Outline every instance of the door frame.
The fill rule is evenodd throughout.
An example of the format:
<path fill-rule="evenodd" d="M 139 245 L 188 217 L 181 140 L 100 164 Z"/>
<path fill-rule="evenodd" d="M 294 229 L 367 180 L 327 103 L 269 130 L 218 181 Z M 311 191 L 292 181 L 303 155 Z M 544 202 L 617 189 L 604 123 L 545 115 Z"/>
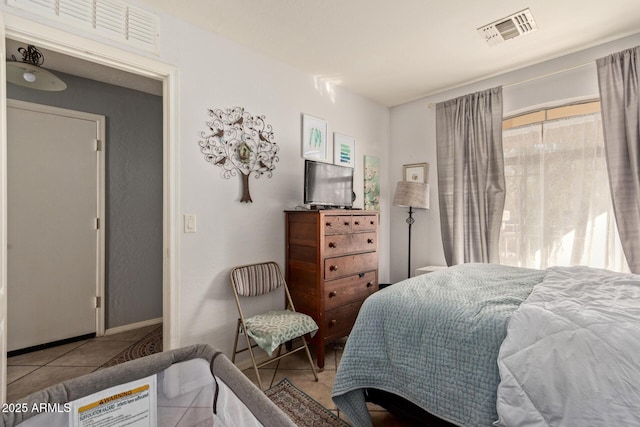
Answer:
<path fill-rule="evenodd" d="M 59 115 L 76 119 L 91 121 L 96 123 L 97 129 L 96 135 L 100 143 L 96 148 L 97 186 L 97 215 L 99 223 L 97 231 L 96 264 L 96 275 L 95 294 L 101 303 L 96 303 L 95 331 L 97 336 L 103 336 L 105 332 L 105 263 L 106 259 L 105 244 L 106 240 L 105 213 L 106 202 L 105 195 L 106 179 L 105 181 L 106 123 L 105 116 L 71 109 L 57 107 L 14 99 L 7 99 L 6 103 L 7 109 L 12 108 L 47 114 Z M 6 303 L 10 303 L 9 298 Z"/>
<path fill-rule="evenodd" d="M 4 36 L 2 40 L 3 46 L 6 38 L 36 45 L 43 48 L 88 61 L 158 80 L 163 82 L 163 323 L 163 344 L 165 350 L 178 347 L 180 343 L 179 312 L 179 186 L 179 129 L 178 114 L 179 96 L 178 87 L 179 75 L 176 67 L 121 49 L 51 27 L 20 17 L 0 12 L 0 24 L 4 21 Z M 0 92 L 0 122 L 3 126 L 0 135 L 0 178 L 2 196 L 0 200 L 0 228 L 2 232 L 0 238 L 0 266 L 6 266 L 6 220 L 7 216 L 6 191 L 6 108 L 6 93 L 4 86 Z M 2 324 L 0 332 L 0 356 L 1 376 L 0 401 L 4 402 L 6 395 L 6 324 Z M 6 289 L 6 269 L 2 268 L 0 290 Z M 5 76 L 4 57 L 0 66 L 0 78 Z"/>

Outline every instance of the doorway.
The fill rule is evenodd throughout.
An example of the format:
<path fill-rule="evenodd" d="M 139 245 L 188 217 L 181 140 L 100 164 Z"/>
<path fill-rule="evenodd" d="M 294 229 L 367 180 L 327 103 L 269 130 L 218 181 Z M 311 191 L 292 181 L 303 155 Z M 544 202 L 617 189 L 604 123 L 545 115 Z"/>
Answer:
<path fill-rule="evenodd" d="M 104 227 L 99 226 L 99 219 L 103 217 L 104 169 L 103 150 L 99 149 L 97 141 L 104 141 L 105 121 L 103 116 L 12 100 L 7 101 L 8 218 L 8 314 L 8 352 L 15 351 L 76 337 L 95 334 L 102 323 L 103 309 L 95 302 L 103 295 L 104 275 Z"/>
<path fill-rule="evenodd" d="M 178 193 L 179 186 L 178 165 L 178 88 L 178 72 L 176 68 L 161 62 L 44 25 L 17 16 L 0 14 L 0 26 L 9 38 L 25 43 L 29 43 L 98 65 L 126 71 L 141 76 L 161 81 L 163 89 L 163 182 L 162 187 L 163 195 L 162 208 L 163 216 L 162 249 L 163 268 L 162 278 L 163 298 L 163 347 L 168 350 L 179 346 L 178 314 L 178 253 L 179 230 Z M 4 401 L 6 394 L 6 340 L 7 322 L 0 319 L 0 350 L 1 380 L 0 401 Z M 0 263 L 6 264 L 6 235 L 0 226 Z M 6 227 L 7 202 L 0 197 L 0 212 L 1 226 Z M 4 123 L 6 112 L 4 108 L 6 93 L 2 90 L 0 94 L 0 110 L 2 114 L 0 120 Z M 3 157 L 0 162 L 0 183 L 6 183 L 6 164 Z M 3 302 L 6 277 L 0 275 L 0 302 Z M 6 151 L 6 137 L 0 134 L 0 155 Z M 0 31 L 3 40 L 5 35 Z M 3 62 L 5 51 L 2 56 Z"/>

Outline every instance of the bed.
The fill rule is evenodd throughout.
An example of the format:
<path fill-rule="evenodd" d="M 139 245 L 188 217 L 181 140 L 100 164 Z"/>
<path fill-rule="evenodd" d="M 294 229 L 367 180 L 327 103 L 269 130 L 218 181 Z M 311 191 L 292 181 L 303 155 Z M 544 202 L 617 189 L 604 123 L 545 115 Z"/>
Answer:
<path fill-rule="evenodd" d="M 210 346 L 199 344 L 159 353 L 100 370 L 53 386 L 32 394 L 22 399 L 4 405 L 0 426 L 7 427 L 17 426 L 24 427 L 36 426 L 59 427 L 82 426 L 124 426 L 155 425 L 164 427 L 191 426 L 251 426 L 294 427 L 295 423 L 262 392 L 223 354 Z"/>
<path fill-rule="evenodd" d="M 640 334 L 640 276 L 583 267 L 555 267 L 544 271 L 491 264 L 464 264 L 406 280 L 381 290 L 367 299 L 361 309 L 340 361 L 332 393 L 332 399 L 356 427 L 372 425 L 365 401 L 371 400 L 389 408 L 416 409 L 419 419 L 434 415 L 442 424 L 463 426 L 640 425 Z"/>

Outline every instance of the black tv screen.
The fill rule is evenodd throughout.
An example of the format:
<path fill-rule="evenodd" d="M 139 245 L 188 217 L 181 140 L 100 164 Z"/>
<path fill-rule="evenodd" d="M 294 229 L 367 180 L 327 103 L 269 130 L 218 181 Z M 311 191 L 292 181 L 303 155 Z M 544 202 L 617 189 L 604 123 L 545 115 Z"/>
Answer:
<path fill-rule="evenodd" d="M 352 168 L 314 161 L 305 160 L 304 187 L 304 203 L 316 207 L 324 207 L 351 208 L 353 201 L 352 197 L 353 191 L 353 175 L 354 169 Z"/>

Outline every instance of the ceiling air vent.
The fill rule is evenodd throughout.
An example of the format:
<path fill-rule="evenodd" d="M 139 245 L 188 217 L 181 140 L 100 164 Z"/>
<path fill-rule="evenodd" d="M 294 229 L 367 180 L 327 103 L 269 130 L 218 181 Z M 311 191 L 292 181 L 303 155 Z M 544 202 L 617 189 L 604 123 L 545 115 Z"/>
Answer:
<path fill-rule="evenodd" d="M 537 30 L 537 26 L 529 8 L 504 18 L 477 29 L 478 32 L 489 45 L 494 45 L 502 42 Z"/>

